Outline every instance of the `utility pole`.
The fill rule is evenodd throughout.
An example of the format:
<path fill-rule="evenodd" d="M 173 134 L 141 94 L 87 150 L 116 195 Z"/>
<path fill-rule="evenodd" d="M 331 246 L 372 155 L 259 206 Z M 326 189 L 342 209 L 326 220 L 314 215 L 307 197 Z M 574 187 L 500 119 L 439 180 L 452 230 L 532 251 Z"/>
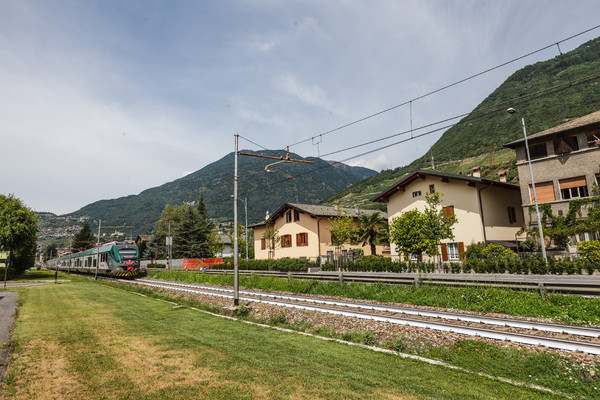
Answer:
<path fill-rule="evenodd" d="M 247 202 L 247 198 L 246 196 L 244 200 L 245 206 L 245 232 L 246 252 L 246 260 L 250 259 L 249 258 L 248 253 L 248 219 Z"/>
<path fill-rule="evenodd" d="M 170 221 L 168 224 L 168 235 L 166 239 L 167 260 L 167 269 L 169 270 L 171 269 L 171 265 L 170 262 L 171 258 L 172 238 L 170 232 Z"/>
<path fill-rule="evenodd" d="M 4 281 L 4 288 L 8 287 L 7 286 L 7 271 L 9 267 L 10 254 L 10 250 L 9 249 L 8 255 L 5 261 L 5 265 L 4 270 L 5 268 Z"/>
<path fill-rule="evenodd" d="M 95 279 L 96 281 L 98 277 L 99 263 L 99 253 L 101 228 L 101 218 L 99 221 L 98 230 L 97 245 L 96 260 L 96 264 Z"/>
<path fill-rule="evenodd" d="M 234 163 L 234 192 L 233 196 L 234 200 L 234 266 L 234 306 L 239 306 L 239 284 L 238 280 L 239 268 L 238 236 L 238 164 L 238 146 L 239 134 L 234 135 L 235 140 Z"/>
<path fill-rule="evenodd" d="M 280 156 L 278 157 L 247 153 L 238 152 L 238 143 L 239 135 L 235 133 L 234 162 L 234 192 L 233 196 L 234 204 L 234 306 L 239 305 L 239 284 L 238 280 L 239 270 L 238 234 L 237 230 L 238 224 L 238 155 L 280 160 L 280 161 L 265 166 L 265 171 L 270 173 L 275 172 L 281 173 L 281 171 L 275 170 L 269 170 L 269 167 L 273 165 L 285 162 L 295 162 L 312 164 L 314 163 L 311 161 L 290 159 L 288 147 L 286 157 Z M 282 173 L 282 175 L 286 176 L 288 179 L 292 177 Z M 246 220 L 246 228 L 247 226 L 247 218 Z M 247 242 L 247 235 L 246 237 L 246 244 Z"/>

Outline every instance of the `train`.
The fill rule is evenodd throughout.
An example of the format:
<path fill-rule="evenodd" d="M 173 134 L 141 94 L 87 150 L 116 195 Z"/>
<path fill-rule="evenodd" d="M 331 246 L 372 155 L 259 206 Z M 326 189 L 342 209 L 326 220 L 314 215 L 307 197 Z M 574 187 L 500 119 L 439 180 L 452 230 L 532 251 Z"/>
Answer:
<path fill-rule="evenodd" d="M 138 276 L 140 267 L 139 249 L 136 245 L 126 243 L 113 242 L 104 244 L 99 247 L 94 248 L 48 260 L 46 264 L 48 269 L 69 272 L 74 272 L 90 274 L 95 274 L 112 277 L 127 278 L 133 278 Z M 97 260 L 99 260 L 97 269 Z"/>

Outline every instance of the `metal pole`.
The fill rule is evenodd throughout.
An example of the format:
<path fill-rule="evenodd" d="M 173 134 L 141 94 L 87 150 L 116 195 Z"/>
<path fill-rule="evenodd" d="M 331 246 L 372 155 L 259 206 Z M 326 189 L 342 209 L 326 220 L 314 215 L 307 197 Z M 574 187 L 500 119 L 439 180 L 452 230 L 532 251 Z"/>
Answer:
<path fill-rule="evenodd" d="M 234 135 L 235 139 L 234 164 L 234 210 L 234 306 L 239 305 L 239 290 L 238 273 L 239 263 L 238 240 L 238 171 L 238 141 L 239 135 Z"/>
<path fill-rule="evenodd" d="M 547 264 L 547 258 L 545 246 L 544 237 L 541 221 L 538 203 L 535 185 L 534 180 L 528 143 L 525 123 L 524 118 L 521 118 L 521 123 L 524 136 L 525 145 L 528 164 L 530 173 L 532 189 L 533 193 L 536 212 L 537 218 L 537 223 L 540 236 L 541 243 L 542 255 Z"/>
<path fill-rule="evenodd" d="M 247 229 L 248 225 L 248 221 L 247 202 L 247 196 L 244 201 L 245 203 L 245 232 L 246 252 L 246 260 L 250 259 L 249 258 L 248 253 L 248 233 Z"/>
<path fill-rule="evenodd" d="M 96 263 L 95 280 L 97 280 L 99 267 L 99 249 L 100 245 L 99 244 L 100 240 L 101 226 L 101 218 L 99 221 L 98 229 L 97 246 L 96 259 Z"/>
<path fill-rule="evenodd" d="M 171 254 L 172 241 L 170 233 L 170 221 L 168 224 L 168 234 L 166 246 L 167 246 L 167 269 L 170 270 L 171 268 L 170 264 Z"/>
<path fill-rule="evenodd" d="M 4 284 L 4 288 L 8 287 L 7 286 L 7 272 L 9 265 L 10 256 L 10 252 L 9 250 L 7 258 L 5 261 L 5 265 Z"/>

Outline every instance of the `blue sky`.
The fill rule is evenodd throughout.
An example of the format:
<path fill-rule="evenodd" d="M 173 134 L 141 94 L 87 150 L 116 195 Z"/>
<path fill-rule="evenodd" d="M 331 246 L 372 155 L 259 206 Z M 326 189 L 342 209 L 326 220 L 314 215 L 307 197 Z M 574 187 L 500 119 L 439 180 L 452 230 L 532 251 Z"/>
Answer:
<path fill-rule="evenodd" d="M 71 212 L 94 201 L 125 196 L 174 180 L 217 160 L 233 150 L 235 133 L 265 148 L 279 149 L 307 138 L 307 142 L 289 149 L 303 156 L 317 156 L 409 129 L 411 117 L 409 105 L 322 137 L 317 135 L 419 96 L 598 25 L 600 4 L 597 0 L 445 1 L 328 1 L 178 1 L 106 1 L 22 1 L 0 0 L 0 193 L 12 193 L 36 211 Z M 558 50 L 553 48 L 433 96 L 412 102 L 412 126 L 416 127 L 471 111 L 513 72 L 527 64 L 557 56 Z M 442 132 L 347 161 L 379 170 L 408 164 L 426 151 Z M 599 29 L 560 44 L 564 53 L 600 35 Z M 324 158 L 343 161 L 369 149 L 373 146 Z M 240 138 L 241 149 L 261 149 Z"/>

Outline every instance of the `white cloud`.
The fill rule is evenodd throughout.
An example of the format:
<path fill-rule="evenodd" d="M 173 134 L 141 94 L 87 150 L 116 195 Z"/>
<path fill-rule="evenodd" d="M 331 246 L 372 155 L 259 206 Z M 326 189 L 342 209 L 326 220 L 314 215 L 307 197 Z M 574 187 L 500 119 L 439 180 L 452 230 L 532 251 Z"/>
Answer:
<path fill-rule="evenodd" d="M 315 85 L 304 85 L 291 73 L 286 73 L 278 77 L 276 84 L 278 88 L 287 94 L 293 96 L 306 103 L 315 106 L 327 109 L 331 108 L 325 92 L 323 89 Z"/>
<path fill-rule="evenodd" d="M 377 171 L 379 171 L 392 168 L 392 164 L 390 160 L 386 154 L 382 154 L 373 159 L 360 159 L 349 163 L 350 165 L 368 168 Z"/>

